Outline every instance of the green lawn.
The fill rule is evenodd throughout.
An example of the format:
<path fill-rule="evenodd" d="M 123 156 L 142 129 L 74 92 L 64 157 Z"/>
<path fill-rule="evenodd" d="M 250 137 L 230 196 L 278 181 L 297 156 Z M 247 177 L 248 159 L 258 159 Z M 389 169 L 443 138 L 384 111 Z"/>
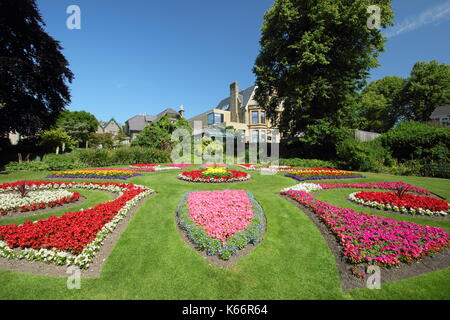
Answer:
<path fill-rule="evenodd" d="M 277 195 L 281 189 L 296 184 L 295 180 L 280 175 L 263 177 L 259 173 L 251 172 L 253 179 L 249 182 L 221 185 L 187 183 L 176 179 L 179 171 L 147 173 L 126 181 L 147 186 L 159 192 L 140 208 L 122 235 L 104 265 L 99 279 L 82 279 L 81 290 L 67 290 L 66 279 L 32 275 L 0 270 L 0 298 L 5 299 L 229 299 L 448 299 L 450 295 L 450 268 L 420 276 L 383 285 L 381 290 L 360 289 L 343 292 L 340 288 L 340 282 L 334 258 L 321 234 L 307 216 L 293 204 Z M 262 243 L 230 269 L 225 270 L 207 263 L 203 257 L 191 249 L 179 236 L 175 221 L 175 210 L 183 192 L 195 190 L 227 189 L 249 189 L 264 208 L 267 220 L 267 231 Z M 369 179 L 341 180 L 347 182 L 404 181 L 430 190 L 445 198 L 450 200 L 450 181 L 442 179 L 394 176 L 368 173 Z M 333 204 L 359 209 L 344 199 L 352 190 L 344 190 L 331 190 L 320 194 L 319 198 Z M 369 209 L 365 211 L 404 220 L 441 227 L 450 232 L 450 221 L 438 221 L 408 216 L 402 217 Z M 47 173 L 27 173 L 0 176 L 0 182 L 22 180 L 43 179 Z M 96 192 L 81 191 L 88 200 L 81 207 L 107 200 L 111 196 Z M 20 218 L 13 221 L 3 220 L 1 224 L 24 222 Z"/>

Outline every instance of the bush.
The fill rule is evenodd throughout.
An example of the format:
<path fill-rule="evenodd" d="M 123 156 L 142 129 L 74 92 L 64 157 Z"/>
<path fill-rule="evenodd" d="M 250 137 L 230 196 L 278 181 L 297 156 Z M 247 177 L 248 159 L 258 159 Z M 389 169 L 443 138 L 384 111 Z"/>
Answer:
<path fill-rule="evenodd" d="M 5 171 L 9 172 L 24 171 L 50 171 L 49 166 L 45 163 L 41 161 L 24 161 L 20 163 L 18 162 L 12 162 L 8 163 L 5 167 Z"/>
<path fill-rule="evenodd" d="M 351 170 L 366 171 L 381 172 L 384 166 L 390 166 L 393 164 L 393 160 L 388 150 L 384 148 L 379 140 L 376 140 L 368 142 L 361 142 L 353 138 L 345 140 L 338 144 L 337 151 L 340 167 Z"/>
<path fill-rule="evenodd" d="M 42 161 L 42 162 L 48 166 L 49 170 L 54 171 L 66 170 L 73 169 L 78 169 L 84 166 L 82 164 L 74 153 L 70 153 L 68 154 L 60 154 L 62 155 L 51 154 L 45 155 Z"/>
<path fill-rule="evenodd" d="M 292 166 L 302 168 L 337 168 L 336 164 L 334 162 L 315 159 L 306 159 L 294 158 L 286 159 L 282 158 L 279 162 L 281 166 Z"/>
<path fill-rule="evenodd" d="M 393 157 L 397 159 L 401 162 L 412 160 L 417 160 L 422 164 L 434 163 L 444 165 L 450 163 L 450 131 L 448 128 L 432 126 L 422 123 L 409 121 L 407 122 L 401 122 L 396 128 L 391 130 L 384 134 L 379 138 L 383 146 L 390 150 Z"/>

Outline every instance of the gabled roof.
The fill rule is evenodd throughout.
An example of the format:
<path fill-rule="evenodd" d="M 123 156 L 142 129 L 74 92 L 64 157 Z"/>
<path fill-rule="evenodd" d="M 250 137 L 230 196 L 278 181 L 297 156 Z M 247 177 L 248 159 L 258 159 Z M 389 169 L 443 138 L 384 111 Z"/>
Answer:
<path fill-rule="evenodd" d="M 254 85 L 252 86 L 239 92 L 239 97 L 242 103 L 242 108 L 246 107 L 253 93 L 256 86 Z M 230 101 L 230 97 L 228 97 L 219 102 L 219 103 L 216 109 L 225 110 L 229 110 Z"/>
<path fill-rule="evenodd" d="M 431 114 L 430 118 L 433 118 L 445 116 L 450 116 L 450 105 L 445 105 L 447 106 L 440 106 L 436 107 L 432 114 Z"/>
<path fill-rule="evenodd" d="M 104 129 L 112 122 L 116 123 L 116 124 L 119 128 L 123 127 L 113 118 L 112 118 L 107 122 L 103 121 L 99 121 L 99 126 L 103 129 Z"/>
<path fill-rule="evenodd" d="M 166 109 L 155 116 L 151 115 L 136 115 L 125 122 L 128 124 L 128 130 L 133 131 L 141 131 L 148 125 L 153 122 L 155 122 L 162 118 L 165 114 L 174 114 L 179 115 L 179 113 L 173 109 L 172 108 L 168 108 Z"/>

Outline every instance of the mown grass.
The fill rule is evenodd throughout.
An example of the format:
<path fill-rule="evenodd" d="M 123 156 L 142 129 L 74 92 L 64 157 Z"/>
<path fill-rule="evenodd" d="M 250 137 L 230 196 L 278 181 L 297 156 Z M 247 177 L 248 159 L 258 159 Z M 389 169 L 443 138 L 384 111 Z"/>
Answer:
<path fill-rule="evenodd" d="M 252 171 L 252 180 L 248 182 L 221 185 L 188 183 L 175 179 L 179 172 L 152 172 L 126 181 L 148 186 L 158 192 L 140 208 L 120 238 L 103 267 L 100 279 L 82 279 L 81 290 L 67 290 L 66 279 L 32 275 L 9 271 L 0 271 L 0 298 L 5 299 L 228 299 L 448 299 L 450 295 L 450 268 L 413 278 L 385 284 L 381 290 L 359 289 L 345 292 L 341 290 L 339 277 L 334 258 L 323 237 L 308 217 L 293 204 L 277 196 L 280 190 L 297 182 L 280 174 L 275 176 L 263 176 Z M 267 220 L 267 230 L 264 239 L 257 247 L 230 269 L 225 270 L 210 264 L 199 254 L 191 249 L 180 237 L 175 224 L 175 210 L 183 192 L 195 190 L 217 190 L 221 189 L 243 189 L 251 191 L 264 208 Z M 368 178 L 352 181 L 405 181 L 428 189 L 450 200 L 450 181 L 442 179 L 381 175 L 367 173 Z M 352 190 L 331 190 L 320 194 L 320 198 L 334 204 L 361 210 L 344 199 Z M 449 221 L 432 221 L 409 216 L 401 217 L 375 210 L 363 210 L 372 213 L 389 216 L 398 219 L 439 226 L 450 231 Z M 18 173 L 0 176 L 0 182 L 21 180 L 42 179 L 46 173 Z M 96 195 L 85 194 L 92 203 L 104 201 Z"/>

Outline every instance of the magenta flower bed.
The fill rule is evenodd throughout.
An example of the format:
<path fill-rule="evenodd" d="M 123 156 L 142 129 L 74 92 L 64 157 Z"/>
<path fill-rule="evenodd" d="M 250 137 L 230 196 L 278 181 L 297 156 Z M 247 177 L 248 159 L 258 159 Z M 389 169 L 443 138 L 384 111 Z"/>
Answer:
<path fill-rule="evenodd" d="M 303 191 L 296 191 L 290 190 L 282 193 L 311 209 L 327 226 L 337 237 L 343 247 L 344 254 L 353 264 L 366 263 L 387 266 L 397 265 L 401 262 L 411 262 L 442 250 L 450 245 L 450 234 L 446 233 L 442 228 L 426 226 L 408 222 L 402 222 L 389 218 L 366 214 L 362 212 L 356 212 L 350 209 L 340 208 L 315 199 L 309 194 Z"/>
<path fill-rule="evenodd" d="M 187 202 L 189 210 L 189 215 L 196 225 L 204 227 L 205 231 L 211 238 L 215 238 L 225 242 L 235 234 L 246 229 L 253 217 L 252 204 L 245 190 L 220 190 L 218 191 L 201 191 L 191 192 L 188 197 Z"/>

